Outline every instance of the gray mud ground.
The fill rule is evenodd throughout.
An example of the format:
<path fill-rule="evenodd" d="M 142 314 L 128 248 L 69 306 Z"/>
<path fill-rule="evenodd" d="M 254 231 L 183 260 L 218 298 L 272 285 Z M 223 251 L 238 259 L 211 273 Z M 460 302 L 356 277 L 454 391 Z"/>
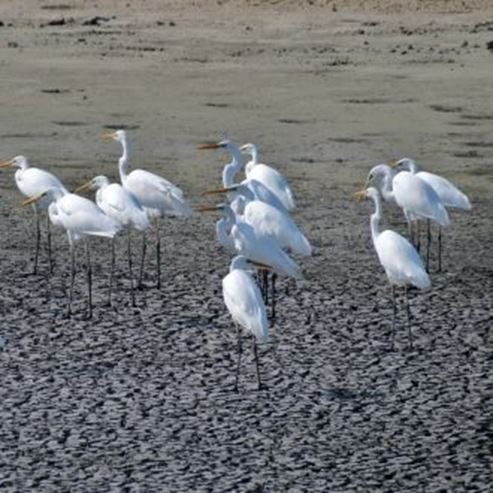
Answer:
<path fill-rule="evenodd" d="M 385 9 L 385 0 L 366 12 L 273 2 L 261 8 L 235 1 L 198 7 L 198 2 L 137 2 L 110 9 L 117 2 L 82 2 L 78 5 L 4 1 L 0 8 L 0 143 L 2 157 L 23 153 L 35 164 L 53 170 L 71 187 L 103 171 L 116 180 L 117 146 L 99 141 L 103 127 L 127 127 L 134 146 L 134 164 L 159 172 L 183 187 L 193 203 L 201 203 L 200 192 L 218 184 L 225 155 L 198 153 L 195 144 L 228 134 L 233 140 L 258 142 L 262 158 L 287 173 L 299 201 L 296 219 L 316 246 L 314 257 L 302 261 L 306 282 L 281 282 L 280 311 L 269 342 L 260 348 L 262 375 L 267 388 L 257 393 L 251 352 L 244 360 L 239 393 L 232 392 L 236 354 L 235 336 L 221 298 L 221 282 L 230 261 L 216 246 L 212 216 L 163 223 L 163 289 L 153 289 L 153 257 L 150 251 L 145 290 L 138 293 L 138 309 L 130 308 L 123 239 L 119 240 L 119 281 L 113 310 L 105 307 L 109 244 L 95 240 L 95 311 L 93 321 L 84 321 L 84 279 L 81 262 L 76 287 L 76 316 L 64 319 L 68 253 L 64 235 L 56 233 L 57 270 L 50 280 L 43 254 L 41 275 L 28 275 L 32 259 L 30 211 L 21 210 L 11 170 L 0 173 L 0 291 L 1 336 L 9 339 L 0 353 L 0 490 L 47 492 L 157 491 L 344 492 L 490 491 L 491 335 L 493 273 L 491 163 L 493 150 L 492 53 L 486 46 L 493 38 L 492 9 L 468 11 L 463 7 L 404 13 Z M 389 289 L 370 242 L 368 217 L 372 207 L 351 200 L 373 163 L 407 155 L 458 183 L 472 199 L 472 213 L 453 213 L 453 225 L 445 235 L 445 272 L 432 275 L 433 289 L 411 296 L 415 349 L 408 350 L 403 309 L 395 352 L 389 351 L 391 306 Z M 387 223 L 402 232 L 406 229 L 398 212 L 387 211 Z"/>

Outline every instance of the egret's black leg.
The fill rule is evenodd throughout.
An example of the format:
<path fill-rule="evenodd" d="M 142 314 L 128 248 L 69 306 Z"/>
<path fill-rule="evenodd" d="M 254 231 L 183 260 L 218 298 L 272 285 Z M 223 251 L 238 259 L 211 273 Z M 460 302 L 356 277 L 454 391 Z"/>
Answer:
<path fill-rule="evenodd" d="M 40 237 L 41 233 L 40 228 L 40 224 L 39 211 L 37 206 L 35 204 L 34 208 L 35 212 L 36 230 L 36 239 L 34 263 L 33 270 L 33 274 L 37 274 L 38 266 L 39 251 L 40 243 Z"/>
<path fill-rule="evenodd" d="M 242 352 L 242 347 L 241 332 L 239 327 L 237 323 L 236 326 L 237 330 L 238 348 L 238 356 L 236 372 L 234 388 L 234 391 L 238 392 L 238 383 L 240 367 Z"/>
<path fill-rule="evenodd" d="M 272 274 L 272 284 L 271 305 L 271 318 L 274 322 L 276 315 L 276 289 L 275 285 L 277 277 L 277 275 L 274 271 Z"/>
<path fill-rule="evenodd" d="M 261 383 L 259 365 L 259 360 L 257 350 L 257 343 L 255 335 L 252 336 L 253 340 L 253 347 L 254 357 L 256 365 L 257 378 L 258 382 L 258 390 L 261 390 L 262 386 Z"/>
<path fill-rule="evenodd" d="M 442 230 L 441 226 L 439 226 L 438 235 L 438 272 L 441 272 L 442 268 Z"/>
<path fill-rule="evenodd" d="M 157 289 L 160 289 L 161 285 L 161 256 L 160 239 L 159 222 L 159 218 L 157 218 L 156 221 L 156 257 L 157 277 L 157 281 L 156 285 Z"/>
<path fill-rule="evenodd" d="M 115 260 L 116 257 L 115 252 L 115 238 L 114 236 L 111 240 L 111 255 L 110 276 L 109 284 L 108 301 L 108 306 L 111 306 L 112 298 L 112 291 L 114 278 Z"/>
<path fill-rule="evenodd" d="M 47 217 L 46 225 L 47 229 L 47 247 L 49 266 L 49 271 L 51 275 L 53 272 L 53 263 L 52 254 L 51 233 L 51 222 L 48 214 Z"/>
<path fill-rule="evenodd" d="M 128 231 L 127 244 L 128 264 L 129 270 L 129 274 L 131 290 L 131 302 L 133 307 L 137 306 L 136 305 L 135 299 L 134 284 L 132 268 L 131 244 L 131 237 L 130 230 Z"/>
<path fill-rule="evenodd" d="M 92 271 L 90 257 L 90 251 L 89 240 L 90 239 L 86 238 L 86 270 L 87 278 L 88 300 L 88 318 L 92 318 Z"/>
<path fill-rule="evenodd" d="M 397 307 L 396 306 L 396 299 L 395 286 L 391 285 L 392 300 L 393 312 L 392 323 L 391 350 L 395 349 L 394 348 L 395 336 L 396 316 Z"/>
<path fill-rule="evenodd" d="M 411 328 L 411 318 L 409 300 L 409 290 L 408 286 L 405 287 L 406 303 L 407 318 L 408 324 L 408 331 L 409 345 L 412 350 L 413 347 L 413 338 Z"/>
<path fill-rule="evenodd" d="M 142 234 L 142 248 L 141 259 L 139 275 L 137 287 L 142 289 L 143 275 L 145 258 L 146 250 L 146 234 L 144 231 Z"/>
<path fill-rule="evenodd" d="M 73 291 L 74 287 L 75 275 L 75 253 L 74 246 L 71 242 L 70 246 L 71 268 L 71 275 L 69 292 L 68 311 L 67 309 L 68 316 L 71 316 L 72 312 Z"/>
<path fill-rule="evenodd" d="M 419 253 L 420 253 L 421 245 L 420 225 L 420 220 L 416 220 L 416 248 L 418 252 Z"/>
<path fill-rule="evenodd" d="M 268 272 L 267 270 L 263 270 L 262 272 L 263 284 L 263 292 L 265 305 L 268 305 L 269 298 L 268 285 Z"/>
<path fill-rule="evenodd" d="M 427 243 L 426 264 L 426 272 L 430 273 L 429 272 L 430 256 L 432 237 L 431 232 L 431 223 L 430 219 L 427 219 Z"/>

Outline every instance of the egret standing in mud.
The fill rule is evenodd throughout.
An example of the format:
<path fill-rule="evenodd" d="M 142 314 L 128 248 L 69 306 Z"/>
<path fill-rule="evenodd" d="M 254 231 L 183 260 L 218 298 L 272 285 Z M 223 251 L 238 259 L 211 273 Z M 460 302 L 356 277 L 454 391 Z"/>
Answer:
<path fill-rule="evenodd" d="M 371 187 L 355 194 L 359 200 L 370 199 L 374 201 L 375 211 L 371 216 L 370 224 L 373 243 L 380 262 L 384 268 L 392 290 L 393 315 L 392 326 L 392 340 L 391 347 L 394 347 L 396 313 L 395 286 L 401 286 L 405 288 L 409 343 L 412 348 L 412 334 L 410 320 L 410 312 L 408 294 L 408 287 L 411 285 L 421 289 L 429 288 L 431 284 L 430 278 L 426 272 L 421 258 L 410 242 L 397 233 L 391 230 L 380 231 L 379 223 L 382 217 L 382 211 L 380 195 L 376 188 Z"/>
<path fill-rule="evenodd" d="M 223 296 L 225 304 L 230 313 L 237 328 L 238 342 L 238 357 L 234 389 L 238 391 L 238 381 L 242 352 L 242 344 L 240 327 L 252 335 L 253 350 L 256 367 L 258 385 L 258 389 L 261 390 L 261 382 L 257 349 L 257 342 L 264 342 L 268 337 L 268 325 L 265 306 L 259 289 L 248 272 L 257 268 L 267 268 L 267 266 L 249 260 L 243 256 L 237 256 L 232 261 L 230 267 L 230 271 L 224 278 L 222 282 L 223 288 Z"/>
<path fill-rule="evenodd" d="M 64 192 L 67 192 L 63 184 L 56 176 L 49 172 L 29 165 L 28 161 L 24 156 L 20 155 L 8 160 L 0 163 L 0 168 L 15 167 L 19 168 L 15 173 L 15 181 L 20 192 L 27 197 L 38 196 L 50 189 L 59 189 Z M 37 274 L 40 240 L 41 235 L 39 209 L 47 209 L 51 201 L 47 198 L 36 203 L 33 203 L 36 225 L 36 240 L 33 273 Z M 49 217 L 47 215 L 47 220 L 46 224 L 47 230 L 47 245 L 50 274 L 53 269 L 53 265 L 51 251 L 51 234 Z"/>
<path fill-rule="evenodd" d="M 145 209 L 150 219 L 154 221 L 156 237 L 157 288 L 159 289 L 161 285 L 160 236 L 159 227 L 161 218 L 165 216 L 175 216 L 187 217 L 192 214 L 192 210 L 184 199 L 182 190 L 167 180 L 153 173 L 138 168 L 128 173 L 128 166 L 130 149 L 125 130 L 118 130 L 103 134 L 104 140 L 114 140 L 120 143 L 122 147 L 122 155 L 119 160 L 119 172 L 122 185 L 136 197 L 138 201 Z M 142 285 L 143 270 L 146 247 L 145 231 L 143 237 L 141 262 L 138 285 Z"/>
<path fill-rule="evenodd" d="M 46 198 L 51 202 L 48 208 L 49 217 L 54 226 L 61 226 L 66 230 L 70 247 L 71 267 L 71 276 L 68 306 L 68 316 L 72 313 L 71 307 L 72 305 L 75 274 L 75 242 L 85 237 L 86 253 L 86 265 L 88 300 L 88 317 L 92 318 L 92 274 L 90 254 L 89 236 L 97 236 L 113 238 L 120 229 L 120 225 L 106 214 L 93 202 L 85 198 L 72 193 L 68 193 L 65 189 L 53 188 L 40 195 L 32 197 L 23 202 L 24 206 L 35 203 Z"/>
<path fill-rule="evenodd" d="M 429 184 L 434 190 L 446 208 L 453 208 L 465 210 L 471 210 L 471 205 L 467 196 L 448 180 L 438 175 L 424 171 L 417 171 L 416 163 L 411 159 L 407 158 L 403 158 L 391 164 L 391 167 L 408 171 L 412 174 Z M 438 273 L 442 268 L 442 228 L 440 224 L 438 227 Z M 427 242 L 428 240 L 426 263 L 428 270 L 429 264 L 429 260 L 431 240 L 431 228 L 430 221 L 428 218 L 427 223 Z"/>
<path fill-rule="evenodd" d="M 419 251 L 419 219 L 428 219 L 438 223 L 440 226 L 445 227 L 449 225 L 449 217 L 444 205 L 435 191 L 429 184 L 407 171 L 402 171 L 394 175 L 390 166 L 383 164 L 379 164 L 371 169 L 367 178 L 366 186 L 373 184 L 378 190 L 386 201 L 395 202 L 398 206 L 402 208 L 409 227 L 409 234 L 411 241 Z M 416 239 L 413 240 L 413 223 L 416 223 Z"/>
<path fill-rule="evenodd" d="M 145 210 L 134 196 L 120 184 L 116 183 L 110 183 L 107 177 L 99 175 L 75 190 L 75 193 L 90 189 L 96 189 L 96 203 L 103 211 L 107 215 L 121 225 L 121 227 L 127 230 L 127 249 L 129 272 L 131 287 L 131 292 L 132 306 L 135 306 L 134 283 L 132 269 L 131 242 L 130 230 L 133 229 L 143 232 L 147 231 L 150 227 L 150 223 Z M 115 263 L 115 237 L 112 238 L 112 252 L 108 304 L 111 305 L 111 300 L 113 279 Z"/>

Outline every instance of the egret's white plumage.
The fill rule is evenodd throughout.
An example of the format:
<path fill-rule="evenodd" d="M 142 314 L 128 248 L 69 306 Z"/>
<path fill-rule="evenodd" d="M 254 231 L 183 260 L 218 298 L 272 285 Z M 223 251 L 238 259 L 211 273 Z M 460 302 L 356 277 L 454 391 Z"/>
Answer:
<path fill-rule="evenodd" d="M 380 195 L 376 188 L 371 187 L 366 190 L 366 197 L 372 199 L 375 205 L 375 211 L 371 217 L 371 228 L 372 238 L 380 263 L 384 268 L 390 283 L 399 286 L 403 286 L 412 285 L 421 289 L 425 289 L 431 286 L 430 279 L 424 268 L 422 260 L 416 250 L 409 241 L 397 233 L 391 230 L 380 231 L 379 223 L 382 217 Z"/>
<path fill-rule="evenodd" d="M 247 271 L 253 268 L 248 262 L 247 258 L 240 256 L 236 256 L 231 263 L 230 271 L 222 280 L 224 301 L 234 321 L 240 325 L 245 330 L 254 335 L 258 342 L 262 342 L 266 340 L 268 336 L 268 325 L 265 306 L 259 289 L 251 276 Z"/>
<path fill-rule="evenodd" d="M 238 358 L 234 388 L 237 390 L 238 386 L 238 380 L 242 350 L 240 327 L 247 331 L 252 335 L 253 343 L 253 349 L 256 366 L 258 384 L 258 388 L 261 389 L 261 383 L 257 350 L 257 342 L 264 342 L 268 336 L 268 325 L 265 305 L 260 291 L 250 275 L 247 271 L 254 268 L 254 262 L 242 256 L 237 256 L 232 261 L 230 267 L 230 271 L 222 281 L 224 302 L 234 321 L 237 327 L 238 333 Z"/>
<path fill-rule="evenodd" d="M 27 159 L 23 155 L 19 155 L 0 164 L 0 168 L 13 167 L 18 168 L 15 174 L 15 180 L 20 193 L 27 197 L 42 196 L 40 200 L 33 205 L 36 221 L 36 238 L 34 264 L 33 273 L 37 272 L 40 241 L 41 234 L 40 225 L 39 213 L 38 209 L 47 209 L 50 204 L 51 199 L 51 195 L 42 195 L 48 190 L 55 189 L 59 189 L 65 192 L 67 191 L 62 183 L 54 174 L 38 168 L 30 166 Z M 51 273 L 53 268 L 51 250 L 51 241 L 50 224 L 48 218 L 47 225 L 47 246 L 50 271 Z"/>
<path fill-rule="evenodd" d="M 0 167 L 17 167 L 18 169 L 15 173 L 15 179 L 18 189 L 24 196 L 29 197 L 38 196 L 44 194 L 47 190 L 56 189 L 67 191 L 61 181 L 53 174 L 42 169 L 30 166 L 28 160 L 23 155 L 19 155 L 1 164 Z M 42 208 L 47 208 L 49 204 L 49 195 L 43 197 L 37 204 Z"/>
<path fill-rule="evenodd" d="M 446 226 L 450 223 L 447 211 L 434 189 L 427 183 L 409 172 L 405 171 L 398 173 L 393 176 L 391 168 L 383 163 L 372 168 L 368 176 L 367 183 L 374 183 L 387 201 L 395 201 L 403 210 L 409 222 L 419 219 L 429 219 L 434 221 L 442 226 Z"/>
<path fill-rule="evenodd" d="M 103 210 L 105 214 L 112 218 L 119 223 L 125 228 L 132 228 L 141 231 L 145 231 L 151 226 L 145 210 L 131 192 L 118 183 L 111 183 L 107 177 L 100 175 L 94 178 L 89 182 L 78 189 L 80 191 L 85 188 L 97 189 L 95 197 L 97 205 Z"/>
<path fill-rule="evenodd" d="M 83 237 L 94 236 L 113 238 L 122 226 L 102 211 L 94 202 L 73 193 L 69 193 L 64 189 L 55 188 L 48 190 L 41 195 L 33 197 L 24 202 L 25 205 L 38 201 L 47 196 L 50 202 L 48 209 L 49 217 L 53 225 L 62 227 L 66 230 L 70 246 L 71 260 L 71 282 L 69 294 L 68 311 L 70 315 L 73 295 L 73 289 L 75 274 L 75 258 L 74 243 Z M 92 280 L 89 243 L 86 239 L 86 251 L 87 259 L 86 263 L 88 292 L 88 302 L 89 316 L 92 316 Z"/>
<path fill-rule="evenodd" d="M 393 308 L 392 339 L 393 344 L 395 329 L 395 315 L 396 311 L 395 298 L 395 287 L 400 286 L 405 287 L 407 296 L 407 290 L 409 286 L 414 286 L 420 289 L 428 289 L 431 285 L 431 281 L 425 269 L 421 258 L 415 249 L 409 241 L 397 233 L 391 230 L 380 231 L 380 221 L 382 217 L 382 212 L 380 194 L 376 188 L 371 187 L 357 194 L 360 199 L 365 198 L 373 199 L 375 210 L 371 217 L 371 231 L 373 243 L 380 262 L 385 271 L 392 288 Z M 410 319 L 409 302 L 407 302 L 408 324 L 408 331 L 410 344 L 412 345 L 412 335 L 410 325 Z"/>
<path fill-rule="evenodd" d="M 247 179 L 256 180 L 262 183 L 276 195 L 281 201 L 286 209 L 291 212 L 295 207 L 295 202 L 293 193 L 286 178 L 278 171 L 270 166 L 258 162 L 258 154 L 256 146 L 250 143 L 244 145 L 240 148 L 241 152 L 251 156 L 250 160 L 245 166 L 245 174 Z"/>
<path fill-rule="evenodd" d="M 242 216 L 242 219 L 253 227 L 257 235 L 263 237 L 269 237 L 277 241 L 282 247 L 287 249 L 292 252 L 304 256 L 310 256 L 312 251 L 310 243 L 292 219 L 288 214 L 269 204 L 255 198 L 251 193 L 249 188 L 242 184 L 233 188 L 242 196 L 236 199 L 236 213 Z"/>
<path fill-rule="evenodd" d="M 119 171 L 122 185 L 133 194 L 141 205 L 147 209 L 151 217 L 174 216 L 191 216 L 192 210 L 184 199 L 182 190 L 171 182 L 153 173 L 141 169 L 137 169 L 128 173 L 128 167 L 130 148 L 125 130 L 118 130 L 112 133 L 106 134 L 108 138 L 111 138 L 119 142 L 122 146 L 123 153 L 119 160 Z"/>
<path fill-rule="evenodd" d="M 424 171 L 418 171 L 414 160 L 407 158 L 403 158 L 395 162 L 396 167 L 406 170 L 429 184 L 436 192 L 444 206 L 448 208 L 456 208 L 466 210 L 471 210 L 471 205 L 467 196 L 453 184 L 448 180 L 438 175 Z"/>

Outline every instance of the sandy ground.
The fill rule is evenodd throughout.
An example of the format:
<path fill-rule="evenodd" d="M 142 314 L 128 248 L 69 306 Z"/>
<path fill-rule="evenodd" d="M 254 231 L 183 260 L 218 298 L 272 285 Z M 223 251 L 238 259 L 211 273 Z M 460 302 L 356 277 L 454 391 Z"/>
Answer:
<path fill-rule="evenodd" d="M 492 195 L 493 105 L 491 80 L 493 13 L 487 2 L 411 2 L 405 10 L 400 2 L 338 2 L 204 2 L 158 1 L 2 2 L 0 6 L 0 132 L 2 157 L 23 153 L 35 164 L 54 171 L 71 187 L 103 171 L 115 180 L 119 146 L 98 139 L 103 128 L 127 128 L 133 142 L 133 164 L 154 170 L 183 187 L 192 203 L 202 203 L 201 192 L 218 184 L 226 155 L 197 152 L 195 144 L 227 135 L 236 142 L 256 141 L 263 159 L 288 175 L 300 203 L 295 217 L 315 245 L 315 256 L 302 262 L 307 281 L 282 283 L 279 313 L 270 342 L 261 347 L 261 369 L 267 389 L 257 392 L 251 354 L 244 360 L 239 393 L 232 392 L 236 351 L 234 332 L 222 302 L 220 282 L 230 261 L 215 245 L 213 217 L 194 217 L 186 221 L 165 221 L 163 228 L 163 288 L 138 292 L 138 308 L 131 309 L 121 239 L 118 288 L 113 309 L 105 308 L 109 245 L 95 240 L 95 313 L 93 321 L 84 321 L 84 275 L 78 273 L 76 316 L 64 319 L 68 248 L 60 231 L 55 238 L 58 258 L 55 275 L 49 279 L 44 254 L 40 276 L 29 275 L 32 258 L 31 213 L 18 207 L 20 200 L 10 170 L 0 173 L 1 335 L 8 340 L 0 354 L 0 491 L 248 491 L 252 492 L 317 491 L 487 491 L 490 482 L 488 440 L 491 383 L 492 253 Z M 415 158 L 425 168 L 448 176 L 471 197 L 474 209 L 468 214 L 453 213 L 453 226 L 445 233 L 445 272 L 432 274 L 433 290 L 411 295 L 415 349 L 408 350 L 403 310 L 396 351 L 388 351 L 391 308 L 387 283 L 371 245 L 368 220 L 370 205 L 353 202 L 352 193 L 361 187 L 371 164 L 407 155 Z M 405 232 L 402 216 L 387 210 L 390 226 Z M 152 287 L 154 263 L 151 250 L 146 283 Z"/>

